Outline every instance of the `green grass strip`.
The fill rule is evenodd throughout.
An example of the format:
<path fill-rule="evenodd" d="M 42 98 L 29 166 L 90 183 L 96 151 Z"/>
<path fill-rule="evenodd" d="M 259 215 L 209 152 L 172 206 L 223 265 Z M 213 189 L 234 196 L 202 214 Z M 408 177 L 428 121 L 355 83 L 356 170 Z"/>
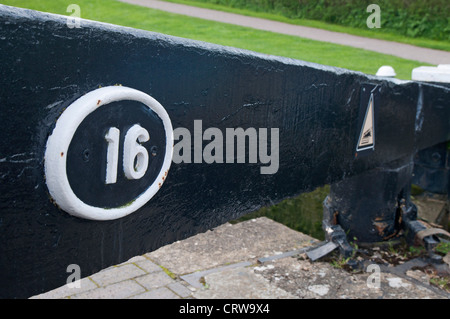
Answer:
<path fill-rule="evenodd" d="M 446 41 L 441 41 L 424 38 L 414 38 L 392 33 L 384 31 L 383 28 L 377 29 L 362 29 L 323 22 L 321 21 L 305 19 L 297 19 L 289 18 L 280 14 L 263 12 L 254 10 L 231 7 L 226 6 L 197 0 L 163 0 L 163 1 L 188 5 L 203 8 L 238 14 L 281 22 L 291 24 L 322 29 L 330 31 L 340 32 L 365 37 L 397 42 L 413 45 L 421 47 L 435 49 L 439 50 L 450 51 L 450 42 Z"/>
<path fill-rule="evenodd" d="M 287 57 L 327 65 L 335 66 L 370 74 L 375 74 L 379 67 L 383 65 L 391 65 L 396 71 L 398 79 L 411 79 L 412 68 L 427 64 L 365 50 L 323 42 L 232 25 L 179 15 L 128 4 L 113 0 L 98 0 L 94 1 L 82 0 L 76 0 L 81 9 L 81 18 L 115 24 L 181 37 L 245 49 L 262 53 Z M 2 0 L 3 4 L 65 15 L 71 15 L 67 12 L 67 8 L 74 0 Z"/>

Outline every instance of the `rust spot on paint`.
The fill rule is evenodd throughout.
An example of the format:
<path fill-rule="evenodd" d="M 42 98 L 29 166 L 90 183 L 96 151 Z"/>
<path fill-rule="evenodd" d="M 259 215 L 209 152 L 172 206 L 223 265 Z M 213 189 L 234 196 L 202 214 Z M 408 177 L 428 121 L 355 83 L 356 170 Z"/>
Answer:
<path fill-rule="evenodd" d="M 64 152 L 62 152 L 60 154 L 62 158 L 64 156 Z"/>
<path fill-rule="evenodd" d="M 339 213 L 338 211 L 335 211 L 333 214 L 332 224 L 335 225 L 339 224 L 338 223 L 338 220 L 337 220 Z"/>
<path fill-rule="evenodd" d="M 162 178 L 163 182 L 165 180 L 165 176 L 163 176 Z"/>
<path fill-rule="evenodd" d="M 100 105 L 101 101 L 102 100 L 98 100 L 97 105 L 98 107 Z"/>
<path fill-rule="evenodd" d="M 158 185 L 160 189 L 162 185 L 162 184 L 160 182 Z"/>
<path fill-rule="evenodd" d="M 373 222 L 373 224 L 377 231 L 380 236 L 383 236 L 384 234 L 385 229 L 388 227 L 387 223 L 383 222 Z"/>

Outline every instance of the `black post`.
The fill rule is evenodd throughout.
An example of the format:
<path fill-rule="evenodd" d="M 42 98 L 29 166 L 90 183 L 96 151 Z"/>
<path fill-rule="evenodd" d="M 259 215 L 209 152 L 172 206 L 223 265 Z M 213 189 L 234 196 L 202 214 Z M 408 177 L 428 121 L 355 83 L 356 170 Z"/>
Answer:
<path fill-rule="evenodd" d="M 410 192 L 413 163 L 411 156 L 402 159 L 348 179 L 332 184 L 330 188 L 330 193 L 324 203 L 325 208 L 324 227 L 335 224 L 340 225 L 350 239 L 355 239 L 359 242 L 377 242 L 387 240 L 396 236 L 400 230 L 400 203 L 404 202 L 407 208 L 413 207 L 410 197 Z"/>
<path fill-rule="evenodd" d="M 441 194 L 446 194 L 450 197 L 450 142 L 443 142 L 445 143 L 440 143 L 429 148 L 419 151 L 415 156 L 414 162 L 415 162 L 413 177 L 413 183 L 417 185 L 423 189 L 432 193 Z"/>

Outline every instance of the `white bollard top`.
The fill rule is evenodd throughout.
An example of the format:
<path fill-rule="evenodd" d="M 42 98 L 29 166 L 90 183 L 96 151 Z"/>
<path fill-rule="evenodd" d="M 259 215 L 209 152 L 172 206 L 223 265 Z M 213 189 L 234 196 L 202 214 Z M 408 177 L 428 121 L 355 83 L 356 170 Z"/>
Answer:
<path fill-rule="evenodd" d="M 390 66 L 381 66 L 378 70 L 376 74 L 376 76 L 385 77 L 395 77 L 396 75 L 395 70 Z"/>
<path fill-rule="evenodd" d="M 416 81 L 433 82 L 450 83 L 450 64 L 441 64 L 436 67 L 423 66 L 413 69 L 412 74 L 412 80 Z"/>

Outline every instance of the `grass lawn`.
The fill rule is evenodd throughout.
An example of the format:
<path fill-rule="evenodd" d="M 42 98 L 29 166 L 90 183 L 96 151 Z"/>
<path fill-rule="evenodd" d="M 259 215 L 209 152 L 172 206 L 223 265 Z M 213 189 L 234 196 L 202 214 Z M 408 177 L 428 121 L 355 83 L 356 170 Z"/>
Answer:
<path fill-rule="evenodd" d="M 229 223 L 236 223 L 264 216 L 295 230 L 300 231 L 313 237 L 320 240 L 325 240 L 325 235 L 322 228 L 323 210 L 323 202 L 330 191 L 329 184 L 318 188 L 312 192 L 302 194 L 294 198 L 284 200 L 276 205 L 262 208 L 256 211 Z"/>
<path fill-rule="evenodd" d="M 270 13 L 253 11 L 253 10 L 234 8 L 216 4 L 201 2 L 197 0 L 164 0 L 164 1 L 189 5 L 203 8 L 212 9 L 239 14 L 272 20 L 297 25 L 299 25 L 327 30 L 332 31 L 346 33 L 354 35 L 404 43 L 417 46 L 447 51 L 450 51 L 450 42 L 432 40 L 425 38 L 413 38 L 386 32 L 382 28 L 378 29 L 361 29 L 327 23 L 319 21 L 304 19 L 291 19 L 282 15 Z"/>
<path fill-rule="evenodd" d="M 379 67 L 383 65 L 391 65 L 396 71 L 398 78 L 410 80 L 412 68 L 427 64 L 354 48 L 316 41 L 237 26 L 178 15 L 124 3 L 114 0 L 77 0 L 76 3 L 81 7 L 81 18 L 99 21 L 151 31 L 187 38 L 250 50 L 273 55 L 282 56 L 359 71 L 369 74 L 375 74 Z M 9 5 L 65 15 L 71 15 L 66 12 L 68 6 L 75 2 L 72 0 L 0 0 L 2 4 Z"/>

